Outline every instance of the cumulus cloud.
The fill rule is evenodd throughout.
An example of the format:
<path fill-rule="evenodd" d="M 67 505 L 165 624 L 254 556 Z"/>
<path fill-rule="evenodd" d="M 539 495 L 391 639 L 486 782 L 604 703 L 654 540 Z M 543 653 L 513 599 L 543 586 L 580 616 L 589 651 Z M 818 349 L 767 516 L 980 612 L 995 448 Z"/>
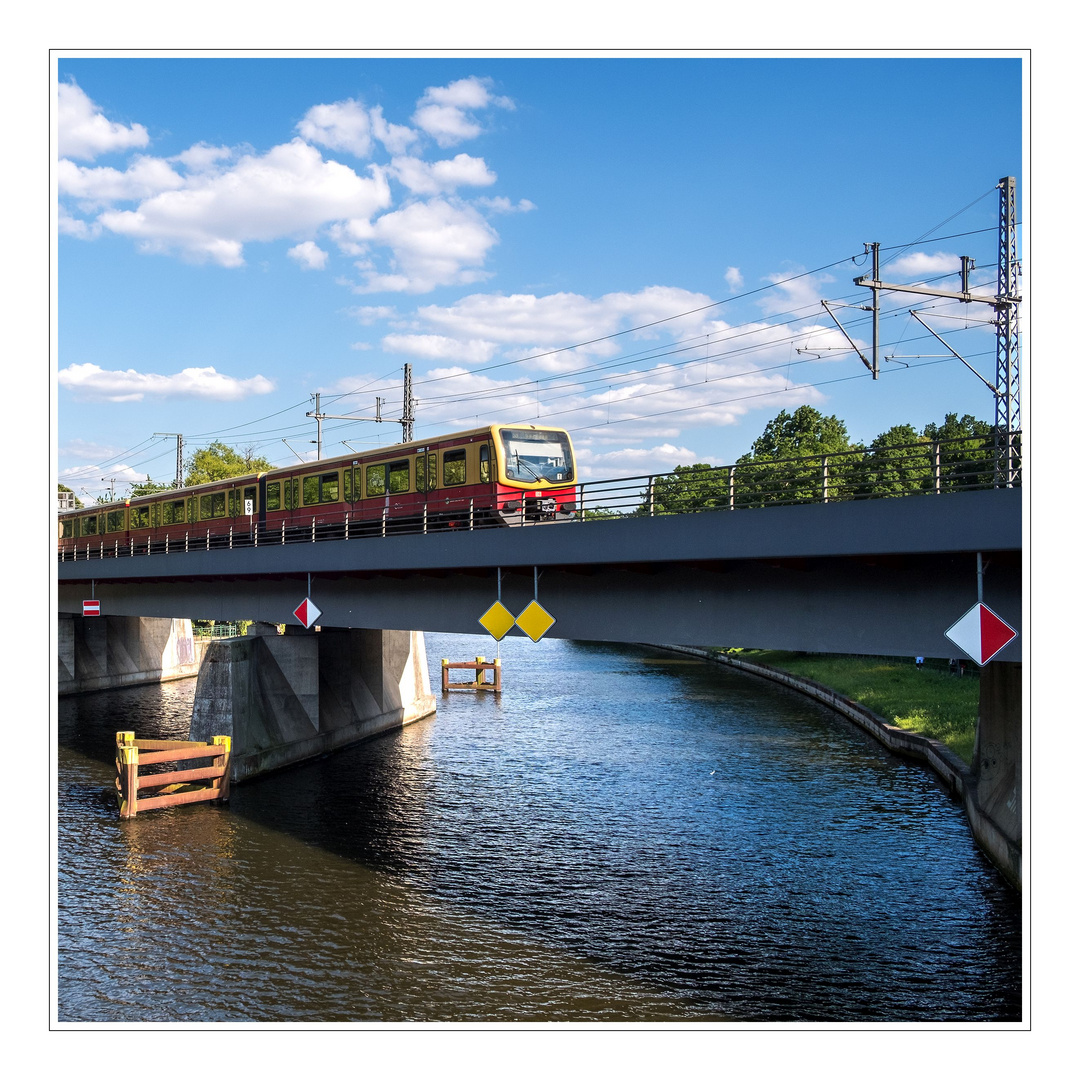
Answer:
<path fill-rule="evenodd" d="M 493 95 L 491 91 L 492 80 L 472 76 L 441 87 L 429 87 L 419 101 L 412 119 L 414 124 L 433 138 L 440 147 L 448 147 L 477 136 L 484 129 L 472 113 L 493 106 L 505 109 L 514 109 L 513 103 L 509 98 Z"/>
<path fill-rule="evenodd" d="M 407 126 L 390 123 L 384 118 L 382 106 L 374 106 L 369 113 L 373 134 L 391 155 L 400 155 L 405 153 L 409 146 L 419 138 L 417 132 Z"/>
<path fill-rule="evenodd" d="M 431 360 L 459 360 L 471 363 L 485 363 L 491 359 L 497 348 L 494 342 L 477 340 L 460 340 L 440 335 L 424 334 L 391 334 L 385 336 L 381 343 L 384 349 L 390 352 L 407 354 L 419 358 Z"/>
<path fill-rule="evenodd" d="M 761 309 L 767 314 L 778 314 L 819 307 L 823 296 L 821 286 L 833 282 L 834 278 L 828 274 L 806 275 L 802 267 L 795 267 L 789 270 L 768 275 L 766 279 L 774 284 L 775 288 L 766 292 L 758 302 Z"/>
<path fill-rule="evenodd" d="M 745 284 L 740 270 L 736 267 L 727 267 L 724 277 L 730 292 L 735 293 L 741 290 Z"/>
<path fill-rule="evenodd" d="M 179 189 L 185 185 L 185 179 L 163 159 L 140 155 L 135 158 L 124 172 L 110 167 L 84 167 L 64 158 L 58 162 L 56 172 L 60 194 L 93 203 L 111 203 L 117 201 L 131 201 L 148 198 L 162 191 Z"/>
<path fill-rule="evenodd" d="M 483 159 L 460 153 L 453 158 L 434 162 L 427 162 L 415 157 L 395 157 L 389 169 L 411 192 L 423 195 L 432 195 L 450 192 L 461 186 L 487 186 L 495 183 L 497 176 L 488 169 Z"/>
<path fill-rule="evenodd" d="M 296 126 L 298 133 L 306 140 L 334 150 L 341 150 L 362 158 L 368 157 L 372 147 L 372 127 L 369 113 L 361 102 L 351 99 L 313 106 Z"/>
<path fill-rule="evenodd" d="M 237 401 L 252 395 L 270 393 L 274 388 L 274 383 L 260 375 L 241 380 L 218 372 L 213 367 L 187 368 L 176 374 L 166 375 L 138 372 L 132 369 L 117 371 L 106 370 L 93 363 L 71 364 L 57 374 L 60 385 L 73 392 L 79 399 L 102 400 L 115 402 L 140 401 L 149 396 L 160 398 L 182 397 L 222 401 Z"/>
<path fill-rule="evenodd" d="M 390 193 L 383 172 L 373 165 L 367 178 L 337 162 L 324 160 L 316 149 L 298 138 L 273 148 L 264 155 L 244 154 L 230 170 L 192 177 L 184 188 L 160 193 L 140 203 L 134 211 L 107 211 L 98 218 L 105 228 L 139 241 L 143 250 L 153 252 L 178 250 L 194 259 L 207 259 L 228 267 L 243 265 L 243 243 L 250 241 L 268 241 L 310 232 L 327 223 L 353 217 L 364 218 L 390 204 Z"/>
<path fill-rule="evenodd" d="M 104 153 L 115 152 L 148 145 L 149 137 L 145 127 L 136 123 L 129 126 L 108 120 L 102 111 L 73 80 L 58 87 L 58 153 L 62 157 L 90 160 Z"/>
<path fill-rule="evenodd" d="M 635 447 L 623 447 L 613 450 L 598 451 L 585 443 L 575 447 L 579 471 L 583 479 L 598 478 L 613 478 L 640 475 L 651 475 L 672 470 L 679 465 L 689 465 L 701 462 L 717 464 L 712 458 L 701 458 L 692 450 L 666 442 L 658 445 Z"/>
<path fill-rule="evenodd" d="M 921 281 L 928 278 L 950 273 L 959 274 L 960 262 L 959 256 L 944 252 L 929 253 L 923 252 L 914 252 L 889 262 L 890 274 L 895 274 L 902 279 L 915 278 Z M 882 280 L 886 279 L 883 273 Z"/>
<path fill-rule="evenodd" d="M 498 236 L 476 210 L 466 205 L 453 204 L 443 199 L 408 204 L 401 209 L 387 213 L 373 221 L 354 219 L 343 230 L 342 241 L 353 244 L 354 253 L 361 254 L 370 243 L 389 248 L 393 254 L 390 272 L 380 272 L 370 260 L 357 265 L 365 278 L 353 291 L 364 293 L 381 291 L 419 293 L 444 285 L 475 282 L 487 276 L 480 268 Z"/>
<path fill-rule="evenodd" d="M 324 269 L 328 258 L 328 253 L 312 241 L 305 241 L 289 249 L 287 255 L 297 261 L 304 269 L 313 269 L 320 270 Z"/>

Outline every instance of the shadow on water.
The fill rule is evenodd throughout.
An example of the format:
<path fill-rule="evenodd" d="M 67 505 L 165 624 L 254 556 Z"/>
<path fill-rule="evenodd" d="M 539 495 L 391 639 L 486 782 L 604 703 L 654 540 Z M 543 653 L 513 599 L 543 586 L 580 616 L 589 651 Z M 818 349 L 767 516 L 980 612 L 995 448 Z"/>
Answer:
<path fill-rule="evenodd" d="M 438 717 L 235 789 L 230 803 L 163 810 L 121 823 L 108 790 L 115 730 L 136 730 L 140 737 L 186 737 L 194 680 L 60 701 L 60 1020 L 471 1020 L 1007 1021 L 1020 1019 L 1020 902 L 975 850 L 962 813 L 925 769 L 891 757 L 866 736 L 800 695 L 647 648 L 507 639 L 502 644 L 505 692 L 499 697 L 460 691 L 440 698 Z M 427 636 L 434 686 L 440 656 L 472 657 L 479 639 Z"/>

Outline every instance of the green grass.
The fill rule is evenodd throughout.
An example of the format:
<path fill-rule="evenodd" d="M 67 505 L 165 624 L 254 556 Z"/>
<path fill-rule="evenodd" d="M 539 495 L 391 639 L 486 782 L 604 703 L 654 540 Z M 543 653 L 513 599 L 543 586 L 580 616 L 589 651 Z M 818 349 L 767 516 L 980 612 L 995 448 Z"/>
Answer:
<path fill-rule="evenodd" d="M 743 650 L 736 655 L 749 662 L 759 662 L 820 683 L 863 705 L 895 725 L 940 741 L 970 765 L 972 759 L 979 700 L 978 668 L 969 662 L 964 677 L 950 675 L 944 661 L 929 661 L 922 671 L 916 669 L 913 658 L 856 657 L 759 650 Z"/>

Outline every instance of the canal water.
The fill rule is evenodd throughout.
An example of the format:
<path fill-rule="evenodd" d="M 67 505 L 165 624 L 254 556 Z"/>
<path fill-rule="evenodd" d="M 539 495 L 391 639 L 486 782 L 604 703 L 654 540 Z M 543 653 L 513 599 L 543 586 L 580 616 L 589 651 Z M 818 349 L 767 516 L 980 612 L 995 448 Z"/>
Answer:
<path fill-rule="evenodd" d="M 782 688 L 656 649 L 558 641 L 504 640 L 502 697 L 460 690 L 438 699 L 440 657 L 464 660 L 495 649 L 489 638 L 427 635 L 437 717 L 274 776 L 234 787 L 230 804 L 179 807 L 120 821 L 112 793 L 114 732 L 134 729 L 139 737 L 186 737 L 195 680 L 63 699 L 59 703 L 57 946 L 57 1019 L 62 1022 L 895 1022 L 1001 1022 L 1021 1020 L 1021 902 L 976 849 L 962 812 L 925 768 L 895 757 L 820 705 Z"/>

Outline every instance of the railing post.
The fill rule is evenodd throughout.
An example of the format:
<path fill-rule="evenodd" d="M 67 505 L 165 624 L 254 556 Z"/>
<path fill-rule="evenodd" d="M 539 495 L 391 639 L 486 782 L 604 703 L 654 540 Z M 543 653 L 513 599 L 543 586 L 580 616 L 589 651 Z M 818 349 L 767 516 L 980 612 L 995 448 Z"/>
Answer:
<path fill-rule="evenodd" d="M 428 509 L 426 504 L 423 509 L 422 520 L 422 531 L 425 535 L 428 530 Z"/>
<path fill-rule="evenodd" d="M 655 489 L 654 491 L 655 478 L 651 475 L 648 480 L 648 500 L 649 516 L 655 516 Z"/>
<path fill-rule="evenodd" d="M 233 547 L 233 527 L 234 526 L 230 525 L 229 534 L 229 549 L 231 550 Z"/>
<path fill-rule="evenodd" d="M 311 535 L 311 542 L 314 543 L 316 542 L 316 517 L 314 514 L 312 518 Z"/>
<path fill-rule="evenodd" d="M 828 503 L 829 499 L 829 482 L 828 455 L 822 455 L 822 492 L 823 502 Z"/>
<path fill-rule="evenodd" d="M 585 488 L 586 486 L 583 482 L 580 486 L 580 495 L 579 518 L 582 523 L 585 519 Z"/>
<path fill-rule="evenodd" d="M 169 536 L 167 533 L 165 539 L 165 544 L 164 553 L 167 554 L 169 553 Z"/>
<path fill-rule="evenodd" d="M 381 517 L 381 534 L 384 539 L 386 537 L 388 512 L 386 507 L 384 506 Z"/>
<path fill-rule="evenodd" d="M 475 500 L 471 496 L 469 503 L 469 530 L 473 532 L 474 526 L 474 504 Z"/>
<path fill-rule="evenodd" d="M 189 547 L 189 543 L 190 533 L 185 531 L 185 542 L 184 547 L 185 553 L 189 552 L 190 548 Z"/>
<path fill-rule="evenodd" d="M 735 509 L 735 465 L 728 466 L 728 503 L 730 511 Z"/>
<path fill-rule="evenodd" d="M 941 494 L 941 449 L 940 442 L 936 440 L 932 444 L 933 464 L 933 489 L 935 494 Z"/>
<path fill-rule="evenodd" d="M 349 514 L 350 513 L 346 512 L 345 519 L 345 539 L 348 540 L 349 538 Z"/>
<path fill-rule="evenodd" d="M 257 547 L 258 545 L 258 530 L 259 526 L 258 522 L 254 522 L 254 546 Z"/>

